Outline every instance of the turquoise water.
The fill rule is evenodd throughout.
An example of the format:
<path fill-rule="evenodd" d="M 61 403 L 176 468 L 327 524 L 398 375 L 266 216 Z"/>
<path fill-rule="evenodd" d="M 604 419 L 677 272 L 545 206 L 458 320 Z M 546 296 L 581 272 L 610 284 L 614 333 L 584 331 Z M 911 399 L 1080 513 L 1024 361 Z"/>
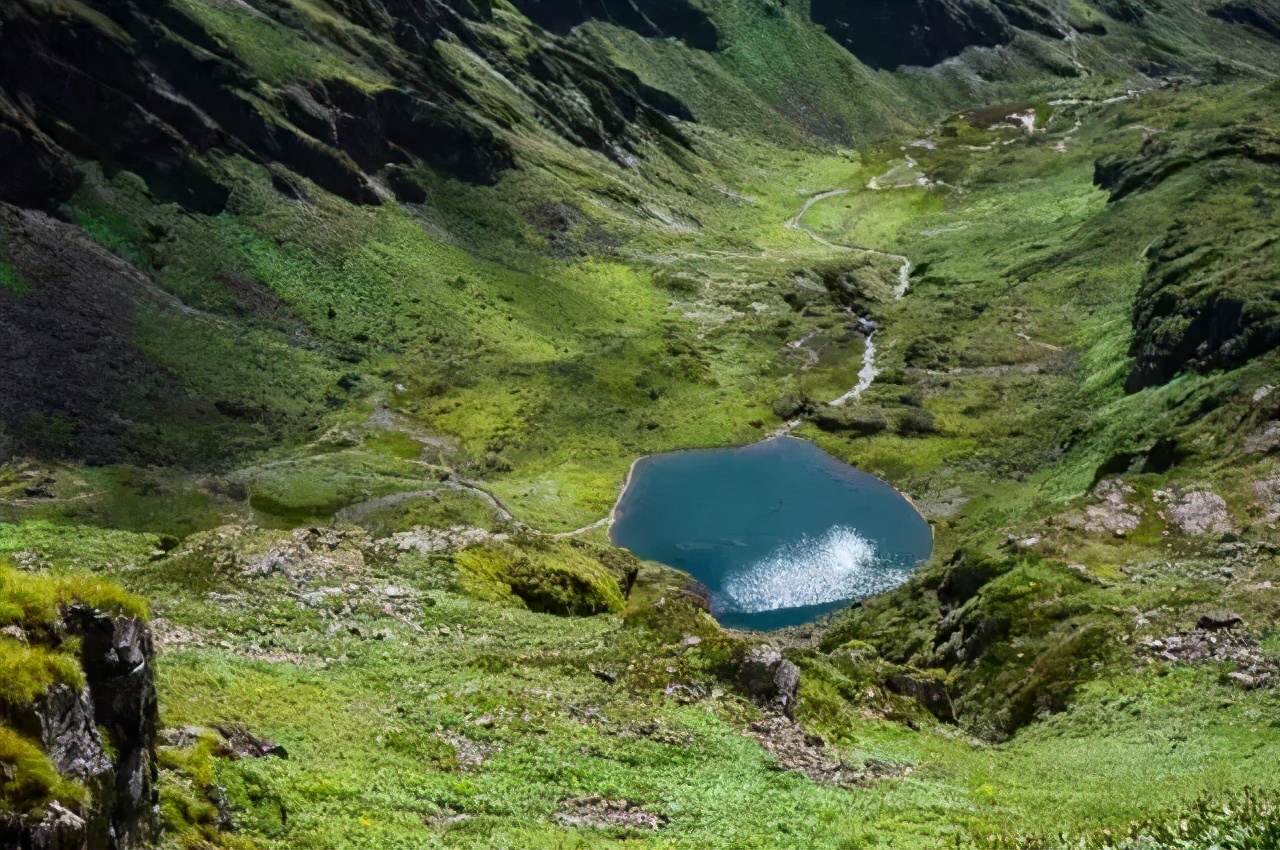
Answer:
<path fill-rule="evenodd" d="M 931 527 L 903 496 L 882 480 L 844 464 L 808 442 L 784 436 L 741 448 L 670 453 L 641 459 L 618 506 L 611 534 L 614 542 L 638 555 L 688 572 L 712 592 L 712 613 L 726 626 L 756 629 L 772 629 L 806 622 L 847 603 L 899 585 L 932 551 Z"/>

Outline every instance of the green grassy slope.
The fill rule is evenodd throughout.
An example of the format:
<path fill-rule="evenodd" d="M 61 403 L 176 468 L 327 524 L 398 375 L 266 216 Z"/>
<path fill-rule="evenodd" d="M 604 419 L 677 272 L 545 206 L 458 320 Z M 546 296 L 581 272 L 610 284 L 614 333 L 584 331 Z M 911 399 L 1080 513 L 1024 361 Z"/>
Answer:
<path fill-rule="evenodd" d="M 126 281 L 113 256 L 141 272 L 129 325 L 136 363 L 160 379 L 124 399 L 115 428 L 122 462 L 84 463 L 84 424 L 62 413 L 6 423 L 0 435 L 0 548 L 26 569 L 102 574 L 148 600 L 156 618 L 161 714 L 172 734 L 160 751 L 166 842 L 177 847 L 1147 847 L 1269 846 L 1277 828 L 1276 643 L 1278 358 L 1263 332 L 1275 318 L 1276 47 L 1265 35 L 1175 1 L 1130 20 L 1107 4 L 1064 3 L 1078 28 L 1101 19 L 1107 32 L 1072 43 L 1035 35 L 931 69 L 871 72 L 805 19 L 805 3 L 703 2 L 722 37 L 715 53 L 593 21 L 564 42 L 680 99 L 697 120 L 674 124 L 689 147 L 638 129 L 626 165 L 537 123 L 533 87 L 454 38 L 433 49 L 519 163 L 486 186 L 413 165 L 420 201 L 355 204 L 279 165 L 232 153 L 210 161 L 230 190 L 225 211 L 209 215 L 168 202 L 132 172 L 94 167 L 57 213 L 97 246 L 74 256 Z M 757 441 L 794 413 L 819 410 L 855 383 L 864 341 L 847 327 L 854 315 L 876 319 L 878 379 L 847 413 L 813 417 L 797 433 L 906 491 L 935 526 L 936 555 L 908 585 L 843 612 L 816 631 L 770 636 L 803 671 L 796 719 L 825 745 L 782 733 L 738 688 L 735 671 L 754 636 L 724 634 L 668 570 L 634 565 L 596 530 L 571 540 L 548 537 L 605 517 L 632 460 L 650 452 Z M 292 85 L 337 80 L 369 93 L 391 85 L 401 55 L 342 4 L 292 0 L 268 15 L 203 0 L 181 5 L 258 83 L 264 109 Z M 0 245 L 0 295 L 20 305 L 50 279 L 16 224 Z M 1150 641 L 1184 640 L 1200 616 L 1225 607 L 1245 618 L 1215 656 L 1169 660 Z M 480 28 L 517 58 L 531 55 L 537 34 L 505 3 Z M 283 745 L 289 758 L 229 759 L 214 726 L 232 723 Z M 1251 319 L 1196 336 L 1188 316 L 1235 299 Z M 18 741 L 0 757 L 48 780 L 39 793 L 74 799 Z M 911 259 L 910 289 L 895 301 L 898 266 L 886 253 Z M 910 693 L 943 687 L 947 710 Z M 1034 133 L 1003 119 L 1034 108 Z M 1160 364 L 1134 385 L 1135 355 Z M 843 762 L 841 783 L 812 765 Z M 463 525 L 449 545 L 421 541 Z"/>

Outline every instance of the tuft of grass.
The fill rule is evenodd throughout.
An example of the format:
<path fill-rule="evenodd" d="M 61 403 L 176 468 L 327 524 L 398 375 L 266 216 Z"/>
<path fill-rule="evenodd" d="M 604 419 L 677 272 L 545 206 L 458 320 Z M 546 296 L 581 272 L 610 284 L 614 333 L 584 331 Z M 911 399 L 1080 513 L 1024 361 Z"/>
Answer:
<path fill-rule="evenodd" d="M 6 769 L 0 770 L 0 813 L 22 815 L 35 810 L 53 800 L 74 804 L 84 803 L 88 795 L 83 786 L 60 775 L 38 744 L 5 725 L 0 723 L 0 766 Z"/>
<path fill-rule="evenodd" d="M 145 601 L 127 592 L 116 583 L 95 575 L 83 573 L 35 574 L 20 571 L 0 562 L 0 621 L 23 627 L 48 628 L 55 622 L 61 608 L 74 603 L 83 604 L 112 614 L 142 617 L 150 616 Z"/>
<path fill-rule="evenodd" d="M 68 685 L 78 690 L 85 685 L 83 673 L 74 655 L 62 649 L 52 650 L 39 646 L 27 646 L 11 637 L 0 637 L 0 702 L 10 707 L 23 707 L 29 705 L 35 698 L 55 685 Z"/>

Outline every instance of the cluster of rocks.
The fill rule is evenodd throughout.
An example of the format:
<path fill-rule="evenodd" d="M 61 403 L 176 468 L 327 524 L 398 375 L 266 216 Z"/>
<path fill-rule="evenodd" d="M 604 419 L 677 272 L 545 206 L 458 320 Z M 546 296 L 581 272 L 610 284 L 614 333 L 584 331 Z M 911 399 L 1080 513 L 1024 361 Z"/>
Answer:
<path fill-rule="evenodd" d="M 776 759 L 779 769 L 801 772 L 817 783 L 847 787 L 865 786 L 884 779 L 904 776 L 910 772 L 911 766 L 873 759 L 854 765 L 827 750 L 821 737 L 806 732 L 794 721 L 775 715 L 750 725 L 749 734 L 769 753 Z"/>
<path fill-rule="evenodd" d="M 1096 533 L 1107 533 L 1122 536 L 1132 532 L 1137 528 L 1141 521 L 1140 511 L 1125 498 L 1134 492 L 1133 488 L 1116 477 L 1102 480 L 1095 488 L 1094 495 L 1100 500 L 1097 504 L 1086 506 L 1082 515 L 1072 515 L 1067 518 L 1067 525 Z"/>
<path fill-rule="evenodd" d="M 506 541 L 509 536 L 504 533 L 495 533 L 479 528 L 464 526 L 454 526 L 446 529 L 416 528 L 412 530 L 395 534 L 385 541 L 379 541 L 379 548 L 390 548 L 400 552 L 414 552 L 425 555 L 429 554 L 454 552 L 471 546 L 496 541 Z"/>
<path fill-rule="evenodd" d="M 596 796 L 564 800 L 554 819 L 561 825 L 571 827 L 585 827 L 601 829 L 654 831 L 670 823 L 667 815 L 651 810 L 636 802 L 623 799 L 611 800 Z"/>
<path fill-rule="evenodd" d="M 302 587 L 316 577 L 362 572 L 365 565 L 365 552 L 372 547 L 366 531 L 313 528 L 296 529 L 288 540 L 269 549 L 264 553 L 236 555 L 245 576 L 266 576 L 279 574 Z"/>
<path fill-rule="evenodd" d="M 1172 529 L 1189 536 L 1201 536 L 1209 534 L 1225 534 L 1235 531 L 1226 502 L 1221 496 L 1204 487 L 1172 487 L 1152 491 L 1152 497 L 1158 516 Z M 1094 487 L 1093 496 L 1099 501 L 1061 518 L 1066 527 L 1089 532 L 1123 537 L 1135 531 L 1143 520 L 1144 506 L 1131 500 L 1136 489 L 1119 478 L 1105 478 Z M 1260 487 L 1258 494 L 1263 501 L 1271 491 Z M 1280 516 L 1280 505 L 1275 512 Z"/>
<path fill-rule="evenodd" d="M 1253 635 L 1243 627 L 1243 618 L 1232 612 L 1218 611 L 1201 615 L 1194 630 L 1161 637 L 1144 639 L 1141 643 L 1141 650 L 1147 658 L 1174 664 L 1217 663 L 1232 665 L 1233 669 L 1226 675 L 1232 682 L 1246 690 L 1275 687 L 1280 673 L 1280 660 L 1264 652 Z"/>

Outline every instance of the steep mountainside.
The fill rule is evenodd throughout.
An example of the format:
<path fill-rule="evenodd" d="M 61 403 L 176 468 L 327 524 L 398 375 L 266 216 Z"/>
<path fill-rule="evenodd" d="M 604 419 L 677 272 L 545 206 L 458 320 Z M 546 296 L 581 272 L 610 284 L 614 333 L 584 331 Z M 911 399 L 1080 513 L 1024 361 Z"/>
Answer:
<path fill-rule="evenodd" d="M 793 847 L 1146 848 L 1272 847 L 1280 840 L 1280 600 L 1280 239 L 1280 8 L 1267 0 L 10 0 L 0 10 L 0 844 L 29 848 Z M 748 444 L 785 431 L 808 440 L 907 493 L 934 529 L 934 556 L 901 585 L 807 627 L 767 634 L 726 631 L 710 615 L 705 588 L 610 545 L 611 510 L 635 459 L 658 451 Z"/>

